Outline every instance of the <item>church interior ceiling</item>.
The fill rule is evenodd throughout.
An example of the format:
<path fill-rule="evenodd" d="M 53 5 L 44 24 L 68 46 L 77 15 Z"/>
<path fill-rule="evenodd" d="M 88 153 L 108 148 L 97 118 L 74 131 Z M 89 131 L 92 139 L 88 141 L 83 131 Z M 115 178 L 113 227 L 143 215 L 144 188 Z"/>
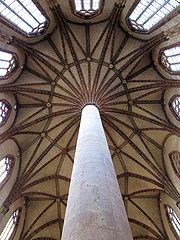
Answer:
<path fill-rule="evenodd" d="M 119 21 L 123 8 L 121 4 L 115 4 L 103 20 L 99 21 L 73 21 L 69 19 L 61 4 L 56 4 L 51 1 L 51 11 L 55 20 L 54 29 L 41 40 L 33 44 L 25 38 L 15 36 L 8 41 L 9 46 L 17 49 L 21 54 L 21 73 L 15 81 L 0 85 L 1 100 L 7 95 L 13 104 L 11 112 L 15 115 L 10 128 L 0 132 L 1 149 L 8 149 L 13 148 L 16 164 L 16 178 L 13 186 L 4 199 L 0 199 L 3 210 L 0 215 L 6 210 L 5 216 L 0 218 L 0 231 L 11 214 L 19 207 L 20 215 L 14 239 L 25 240 L 57 240 L 61 238 L 71 176 L 82 109 L 86 104 L 95 104 L 99 109 L 121 192 L 134 239 L 139 240 L 144 239 L 155 240 L 178 239 L 172 232 L 166 216 L 166 205 L 172 206 L 180 217 L 176 203 L 180 201 L 178 177 L 171 179 L 172 167 L 169 158 L 170 153 L 180 148 L 180 124 L 175 124 L 169 119 L 168 104 L 167 100 L 173 90 L 180 95 L 180 82 L 174 77 L 168 78 L 159 73 L 153 59 L 152 53 L 155 48 L 167 40 L 165 33 L 161 32 L 147 40 L 138 39 L 123 29 Z M 2 188 L 2 193 L 7 191 Z"/>

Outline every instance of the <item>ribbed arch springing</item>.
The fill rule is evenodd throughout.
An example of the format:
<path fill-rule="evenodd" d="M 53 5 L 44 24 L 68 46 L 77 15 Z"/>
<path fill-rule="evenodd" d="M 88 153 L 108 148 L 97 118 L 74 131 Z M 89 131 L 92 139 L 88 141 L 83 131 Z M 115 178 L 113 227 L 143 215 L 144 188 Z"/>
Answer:
<path fill-rule="evenodd" d="M 129 17 L 129 21 L 132 28 L 137 31 L 147 32 L 150 30 L 157 24 L 172 12 L 180 6 L 180 1 L 178 0 L 160 0 L 162 1 L 156 0 L 140 0 L 139 2 L 132 12 Z"/>
<path fill-rule="evenodd" d="M 0 0 L 0 16 L 9 22 L 23 32 L 29 35 L 35 35 L 39 34 L 43 32 L 47 24 L 47 20 L 45 17 L 32 0 Z"/>

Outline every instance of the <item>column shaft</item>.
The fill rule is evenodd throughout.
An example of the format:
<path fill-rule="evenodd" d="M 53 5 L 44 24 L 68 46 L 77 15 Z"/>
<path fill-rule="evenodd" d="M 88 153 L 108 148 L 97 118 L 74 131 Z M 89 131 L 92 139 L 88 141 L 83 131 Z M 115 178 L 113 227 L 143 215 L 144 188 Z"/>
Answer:
<path fill-rule="evenodd" d="M 109 149 L 101 121 L 99 111 L 94 105 L 87 105 L 82 112 L 80 127 L 78 138 L 72 175 L 67 206 L 62 238 L 62 240 L 132 240 L 132 237 L 122 198 L 120 192 Z"/>

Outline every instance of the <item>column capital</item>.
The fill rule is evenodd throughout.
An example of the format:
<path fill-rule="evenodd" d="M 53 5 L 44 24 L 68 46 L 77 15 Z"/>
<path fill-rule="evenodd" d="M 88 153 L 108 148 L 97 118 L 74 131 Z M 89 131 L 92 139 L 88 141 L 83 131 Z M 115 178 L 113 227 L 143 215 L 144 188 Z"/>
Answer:
<path fill-rule="evenodd" d="M 82 107 L 82 111 L 89 106 L 93 106 L 98 110 L 100 110 L 98 105 L 95 103 L 93 103 L 89 102 L 88 104 L 88 102 Z"/>

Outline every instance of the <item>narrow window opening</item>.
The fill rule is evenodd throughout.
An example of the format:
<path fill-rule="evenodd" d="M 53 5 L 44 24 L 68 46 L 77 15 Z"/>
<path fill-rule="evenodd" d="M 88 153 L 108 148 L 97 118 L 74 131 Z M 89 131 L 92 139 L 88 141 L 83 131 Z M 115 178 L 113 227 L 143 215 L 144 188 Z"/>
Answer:
<path fill-rule="evenodd" d="M 7 120 L 10 114 L 11 107 L 9 103 L 5 100 L 1 100 L 0 103 L 0 126 L 2 126 Z"/>
<path fill-rule="evenodd" d="M 10 75 L 9 74 L 13 72 L 13 70 L 15 70 L 17 64 L 16 63 L 16 59 L 14 55 L 13 54 L 2 51 L 0 51 L 0 78 L 6 77 Z"/>
<path fill-rule="evenodd" d="M 103 3 L 105 1 L 101 0 L 70 0 L 72 4 L 73 10 L 73 12 L 81 17 L 88 18 L 94 17 L 94 16 L 99 14 L 101 12 Z"/>
<path fill-rule="evenodd" d="M 174 232 L 174 234 L 178 236 L 179 239 L 180 235 L 180 220 L 175 212 L 171 207 L 167 206 L 167 211 L 169 220 L 171 224 L 173 232 Z"/>
<path fill-rule="evenodd" d="M 176 96 L 174 96 L 170 102 L 170 108 L 173 113 L 178 120 L 180 120 L 180 96 L 178 95 Z"/>
<path fill-rule="evenodd" d="M 170 71 L 175 73 L 176 72 L 180 72 L 180 46 L 175 46 L 177 47 L 174 47 L 167 49 L 162 52 L 161 60 L 163 65 Z"/>
<path fill-rule="evenodd" d="M 1 185 L 3 181 L 7 178 L 10 173 L 11 169 L 12 169 L 13 161 L 12 157 L 8 156 L 5 156 L 4 158 L 0 160 L 0 183 Z"/>
<path fill-rule="evenodd" d="M 7 223 L 5 227 L 0 235 L 0 239 L 3 240 L 9 240 L 12 236 L 15 231 L 18 221 L 20 213 L 20 210 L 19 209 L 15 211 L 10 218 Z"/>

